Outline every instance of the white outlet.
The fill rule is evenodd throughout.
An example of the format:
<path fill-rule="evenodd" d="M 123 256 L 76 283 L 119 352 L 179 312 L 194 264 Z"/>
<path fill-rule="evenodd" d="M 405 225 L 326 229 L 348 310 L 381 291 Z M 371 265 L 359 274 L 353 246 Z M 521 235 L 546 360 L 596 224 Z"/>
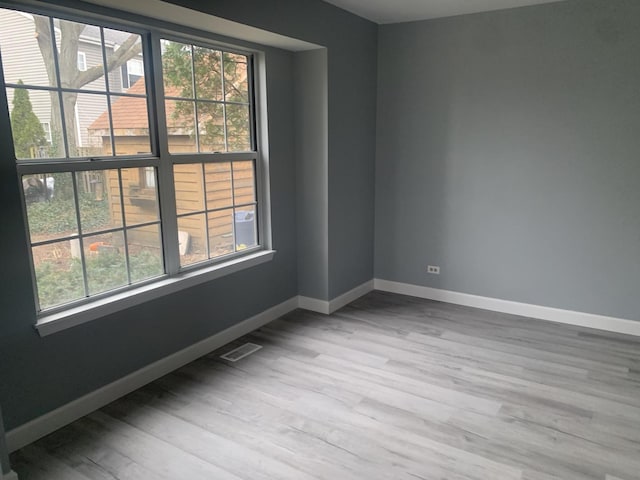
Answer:
<path fill-rule="evenodd" d="M 428 265 L 427 270 L 428 273 L 438 275 L 440 274 L 440 268 L 441 267 L 437 266 Z"/>

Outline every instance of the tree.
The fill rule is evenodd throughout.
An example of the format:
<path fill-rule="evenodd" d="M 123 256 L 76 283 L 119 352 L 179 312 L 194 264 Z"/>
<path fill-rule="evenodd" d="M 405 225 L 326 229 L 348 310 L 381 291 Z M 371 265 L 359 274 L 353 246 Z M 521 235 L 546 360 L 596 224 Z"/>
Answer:
<path fill-rule="evenodd" d="M 38 147 L 46 145 L 47 141 L 43 127 L 33 110 L 28 90 L 24 89 L 15 89 L 13 101 L 13 108 L 10 117 L 15 151 L 17 158 L 33 158 Z M 18 84 L 23 85 L 22 80 L 18 80 Z"/>
<path fill-rule="evenodd" d="M 58 60 L 60 80 L 60 86 L 64 88 L 78 89 L 102 77 L 105 73 L 102 65 L 97 65 L 84 71 L 79 71 L 77 62 L 79 37 L 87 26 L 83 24 L 64 20 L 55 20 L 60 33 L 59 37 Z M 75 132 L 67 136 L 69 154 L 77 156 L 77 139 L 74 133 L 78 131 L 76 120 L 75 109 L 78 93 L 64 93 L 62 109 L 57 92 L 51 91 L 51 120 L 52 142 L 54 146 L 58 146 L 58 154 L 62 155 L 63 136 L 62 127 L 59 123 L 62 110 L 64 117 L 67 132 Z M 34 15 L 34 20 L 37 42 L 44 61 L 50 85 L 57 85 L 57 75 L 53 55 L 53 41 L 48 17 Z M 107 60 L 107 74 L 141 53 L 141 43 L 138 35 L 131 34 Z"/>
<path fill-rule="evenodd" d="M 165 86 L 175 90 L 174 95 L 186 98 L 194 98 L 218 101 L 228 101 L 248 104 L 247 56 L 199 47 L 193 47 L 180 43 L 167 41 L 163 43 L 163 77 Z M 197 102 L 200 143 L 204 148 L 219 151 L 225 151 L 225 130 L 230 151 L 249 149 L 250 120 L 248 106 L 233 104 L 228 104 L 224 113 L 222 103 Z M 193 127 L 194 112 L 191 102 L 177 102 L 171 115 L 174 123 L 188 130 Z M 192 54 L 195 70 L 192 76 Z M 192 92 L 195 84 L 196 95 Z"/>

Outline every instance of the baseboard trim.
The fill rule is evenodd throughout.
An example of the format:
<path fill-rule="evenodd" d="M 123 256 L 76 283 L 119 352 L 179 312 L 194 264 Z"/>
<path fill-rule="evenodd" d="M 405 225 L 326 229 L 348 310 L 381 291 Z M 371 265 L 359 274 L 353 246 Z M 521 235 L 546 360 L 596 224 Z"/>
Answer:
<path fill-rule="evenodd" d="M 355 300 L 368 293 L 374 289 L 374 280 L 372 279 L 329 301 L 303 296 L 298 296 L 298 304 L 299 308 L 328 315 L 334 312 Z"/>
<path fill-rule="evenodd" d="M 330 302 L 326 300 L 322 300 L 310 297 L 302 296 L 298 296 L 298 306 L 299 308 L 327 315 L 330 314 Z"/>
<path fill-rule="evenodd" d="M 135 390 L 181 367 L 242 336 L 298 308 L 298 297 L 293 297 L 285 301 L 212 336 L 138 370 L 120 379 L 26 423 L 6 433 L 7 448 L 11 452 L 19 449 Z"/>
<path fill-rule="evenodd" d="M 640 336 L 640 321 L 619 318 L 523 303 L 427 287 L 379 279 L 374 279 L 374 289 L 383 291 L 450 303 L 477 308 L 566 324 L 631 335 Z"/>
<path fill-rule="evenodd" d="M 374 289 L 374 280 L 372 279 L 335 298 L 329 302 L 329 313 L 332 313 L 336 311 L 366 294 L 370 292 Z"/>

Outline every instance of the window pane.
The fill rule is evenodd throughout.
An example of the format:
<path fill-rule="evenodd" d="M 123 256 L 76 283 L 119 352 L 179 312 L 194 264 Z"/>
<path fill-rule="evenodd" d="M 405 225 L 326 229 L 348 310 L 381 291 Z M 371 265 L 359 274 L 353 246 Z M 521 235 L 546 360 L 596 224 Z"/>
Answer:
<path fill-rule="evenodd" d="M 128 89 L 129 93 L 135 93 L 144 94 L 146 93 L 144 80 L 138 81 L 144 76 L 143 62 L 142 43 L 140 35 L 113 29 L 104 28 L 105 48 L 107 60 L 107 66 L 109 69 L 109 91 L 113 93 L 121 92 L 127 90 L 126 84 L 133 88 Z M 126 70 L 129 77 L 127 81 L 123 81 L 123 72 L 120 67 L 124 62 L 127 66 L 131 65 L 131 71 Z"/>
<path fill-rule="evenodd" d="M 112 170 L 85 171 L 76 173 L 76 178 L 80 208 L 82 234 L 122 227 L 122 210 L 120 202 L 120 191 L 117 168 Z"/>
<path fill-rule="evenodd" d="M 53 55 L 53 44 L 48 17 L 33 15 L 28 16 L 16 11 L 4 9 L 0 9 L 0 46 L 5 82 L 15 84 L 22 82 L 27 85 L 48 86 L 56 86 L 57 82 L 55 73 Z"/>
<path fill-rule="evenodd" d="M 121 169 L 122 177 L 125 212 L 125 219 L 127 226 L 151 222 L 159 220 L 158 198 L 155 183 L 149 185 L 147 177 L 148 171 L 143 167 L 137 168 Z M 151 167 L 152 178 L 155 180 L 154 171 L 153 167 Z"/>
<path fill-rule="evenodd" d="M 30 236 L 32 243 L 70 236 L 78 233 L 76 212 L 71 173 L 50 173 L 38 175 L 26 175 L 22 177 L 23 191 L 25 198 Z"/>
<path fill-rule="evenodd" d="M 113 127 L 116 149 L 116 155 L 126 155 L 147 154 L 151 152 L 147 105 L 147 101 L 146 97 L 131 97 L 111 96 Z M 110 153 L 110 144 L 107 152 Z"/>
<path fill-rule="evenodd" d="M 168 148 L 170 153 L 197 152 L 197 148 L 195 134 L 195 113 L 194 102 L 188 101 L 167 100 L 165 103 L 168 134 Z"/>
<path fill-rule="evenodd" d="M 180 247 L 180 263 L 181 267 L 186 266 L 203 261 L 208 258 L 207 249 L 206 224 L 205 214 L 198 214 L 178 218 L 178 224 Z"/>
<path fill-rule="evenodd" d="M 227 207 L 231 207 L 233 203 L 231 171 L 231 166 L 230 162 L 224 162 L 222 163 L 206 163 L 204 166 L 205 170 L 206 186 L 207 208 L 209 210 Z"/>
<path fill-rule="evenodd" d="M 248 105 L 226 104 L 226 117 L 227 135 L 228 151 L 247 151 L 251 150 L 250 131 L 250 114 Z"/>
<path fill-rule="evenodd" d="M 197 102 L 199 130 L 199 152 L 221 152 L 226 150 L 224 136 L 224 116 L 222 104 Z"/>
<path fill-rule="evenodd" d="M 136 282 L 164 274 L 163 260 L 159 225 L 152 225 L 127 230 L 127 235 L 129 258 L 131 281 Z"/>
<path fill-rule="evenodd" d="M 236 250 L 242 250 L 257 245 L 256 222 L 255 207 L 253 206 L 246 206 L 236 210 L 234 216 L 236 237 L 235 238 Z"/>
<path fill-rule="evenodd" d="M 61 124 L 58 106 L 59 102 L 57 94 L 39 90 L 17 89 L 7 88 L 7 97 L 11 111 L 10 117 L 15 153 L 18 159 L 54 158 L 64 156 L 64 148 L 61 133 Z M 52 134 L 52 142 L 48 141 L 46 132 L 41 123 L 49 123 Z"/>
<path fill-rule="evenodd" d="M 82 268 L 80 256 L 79 240 L 70 240 L 34 247 L 32 249 L 37 289 L 40 309 L 45 309 L 85 297 Z"/>
<path fill-rule="evenodd" d="M 128 284 L 128 280 L 127 273 L 124 250 L 124 236 L 122 231 L 117 232 L 90 236 L 84 238 L 84 250 L 86 265 L 87 277 L 89 288 L 89 294 L 92 295 L 123 286 Z"/>
<path fill-rule="evenodd" d="M 70 156 L 75 157 L 105 156 L 111 154 L 111 147 L 110 130 L 106 95 L 79 93 L 63 93 L 63 104 L 65 115 L 66 130 Z"/>
<path fill-rule="evenodd" d="M 218 100 L 220 101 L 224 100 L 222 89 L 221 64 L 221 52 L 216 50 L 195 46 L 194 51 L 196 94 L 198 99 Z"/>
<path fill-rule="evenodd" d="M 229 209 L 218 211 L 208 213 L 209 236 L 210 248 L 210 258 L 214 258 L 234 252 L 233 221 L 233 209 Z"/>
<path fill-rule="evenodd" d="M 224 69 L 225 91 L 225 101 L 242 102 L 247 103 L 249 98 L 248 89 L 248 68 L 247 70 L 248 61 L 247 56 L 229 53 L 224 53 Z"/>
<path fill-rule="evenodd" d="M 240 205 L 255 202 L 255 188 L 254 165 L 254 161 L 235 161 L 233 164 L 233 173 L 234 199 L 235 205 Z"/>
<path fill-rule="evenodd" d="M 201 211 L 205 210 L 204 197 L 204 184 L 203 179 L 202 164 L 199 163 L 195 164 L 184 164 L 174 165 L 174 178 L 177 214 L 182 214 Z"/>
<path fill-rule="evenodd" d="M 106 91 L 101 43 L 100 27 L 59 19 L 55 19 L 56 33 L 56 41 L 58 48 L 58 58 L 61 86 L 65 88 L 84 89 Z M 82 72 L 79 69 L 78 54 L 79 50 L 85 55 L 86 71 Z"/>
<path fill-rule="evenodd" d="M 191 46 L 177 42 L 161 40 L 162 52 L 163 80 L 164 84 L 165 96 L 171 97 L 194 98 L 193 89 L 192 64 L 192 59 Z"/>

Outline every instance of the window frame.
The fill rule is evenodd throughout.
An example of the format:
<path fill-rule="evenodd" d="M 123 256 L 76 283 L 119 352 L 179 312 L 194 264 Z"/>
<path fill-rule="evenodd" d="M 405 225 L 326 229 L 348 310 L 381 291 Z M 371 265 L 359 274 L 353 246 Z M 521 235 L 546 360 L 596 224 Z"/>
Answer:
<path fill-rule="evenodd" d="M 153 19 L 145 18 L 145 23 L 123 20 L 92 12 L 53 7 L 49 5 L 2 1 L 0 7 L 37 15 L 42 15 L 127 31 L 141 36 L 148 112 L 151 154 L 35 159 L 17 159 L 13 148 L 7 153 L 8 161 L 13 161 L 18 175 L 37 321 L 36 326 L 42 336 L 143 302 L 271 260 L 275 254 L 271 242 L 269 184 L 266 149 L 268 145 L 265 93 L 264 54 L 260 49 L 235 46 L 213 34 L 175 25 L 170 28 L 156 26 Z M 22 175 L 88 171 L 136 167 L 143 169 L 150 167 L 155 168 L 158 197 L 164 268 L 163 275 L 44 310 L 40 310 L 25 198 L 21 182 Z M 161 52 L 160 39 L 173 40 L 248 56 L 249 114 L 252 150 L 244 152 L 230 152 L 169 154 L 167 124 L 165 118 Z M 183 163 L 202 163 L 231 162 L 235 160 L 252 160 L 254 164 L 255 201 L 257 246 L 180 268 L 176 204 L 173 177 L 173 165 Z M 2 101 L 7 103 L 3 67 L 0 61 L 0 85 L 3 89 Z M 62 86 L 41 88 L 46 91 L 64 91 Z"/>

